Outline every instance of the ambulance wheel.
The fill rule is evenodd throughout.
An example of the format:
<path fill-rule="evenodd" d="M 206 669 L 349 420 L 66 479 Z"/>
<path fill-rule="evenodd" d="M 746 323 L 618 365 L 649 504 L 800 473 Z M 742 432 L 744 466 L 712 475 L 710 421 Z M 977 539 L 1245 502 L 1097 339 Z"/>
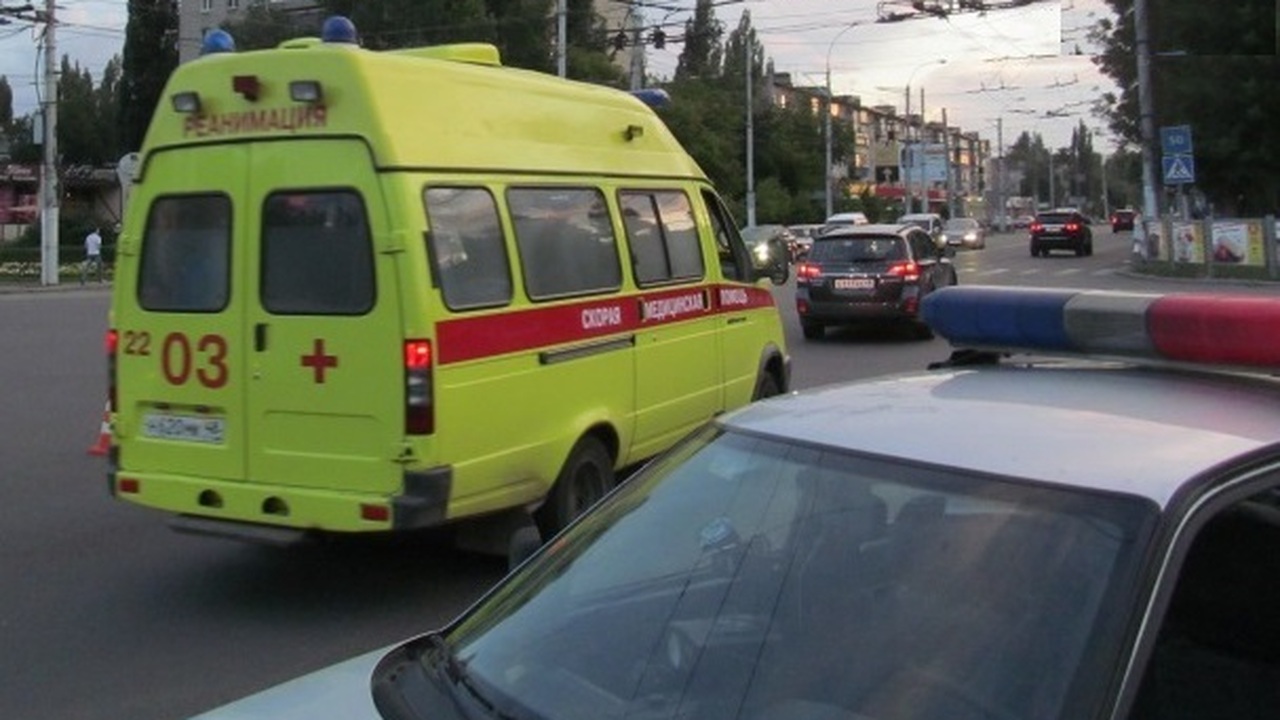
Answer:
<path fill-rule="evenodd" d="M 775 376 L 770 372 L 765 371 L 759 380 L 753 397 L 753 401 L 779 395 L 781 391 L 779 384 Z"/>
<path fill-rule="evenodd" d="M 544 538 L 548 538 L 557 533 L 611 490 L 615 484 L 612 458 L 601 441 L 590 435 L 579 440 L 571 452 L 543 506 L 538 510 L 537 519 Z"/>

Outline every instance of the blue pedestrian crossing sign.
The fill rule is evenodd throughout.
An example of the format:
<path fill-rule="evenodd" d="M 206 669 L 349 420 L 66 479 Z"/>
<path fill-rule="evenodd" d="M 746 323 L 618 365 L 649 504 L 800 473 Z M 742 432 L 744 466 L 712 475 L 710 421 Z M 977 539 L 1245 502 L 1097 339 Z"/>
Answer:
<path fill-rule="evenodd" d="M 1194 156 L 1187 154 L 1179 154 L 1175 155 L 1166 155 L 1162 156 L 1163 180 L 1165 185 L 1190 184 L 1195 182 Z"/>

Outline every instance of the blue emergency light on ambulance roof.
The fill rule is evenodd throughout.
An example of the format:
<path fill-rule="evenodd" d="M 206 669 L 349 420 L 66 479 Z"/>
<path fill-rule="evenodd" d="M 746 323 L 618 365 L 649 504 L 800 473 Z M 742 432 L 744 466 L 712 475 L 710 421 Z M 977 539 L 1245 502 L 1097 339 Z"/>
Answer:
<path fill-rule="evenodd" d="M 936 333 L 957 347 L 1050 354 L 1089 355 L 1192 364 L 1280 369 L 1280 297 L 1181 293 L 1169 294 L 1143 294 L 1103 291 L 971 286 L 947 287 L 929 295 L 922 303 L 922 317 Z"/>
<path fill-rule="evenodd" d="M 646 88 L 632 91 L 632 94 L 648 106 L 655 109 L 665 107 L 670 104 L 670 96 L 665 90 L 658 88 Z"/>
<path fill-rule="evenodd" d="M 207 32 L 203 38 L 200 52 L 200 56 L 215 54 L 233 52 L 236 50 L 234 38 L 226 31 L 219 28 L 215 28 Z"/>
<path fill-rule="evenodd" d="M 321 38 L 323 42 L 331 43 L 358 44 L 358 34 L 354 23 L 345 16 L 335 15 L 326 19 L 322 25 Z"/>

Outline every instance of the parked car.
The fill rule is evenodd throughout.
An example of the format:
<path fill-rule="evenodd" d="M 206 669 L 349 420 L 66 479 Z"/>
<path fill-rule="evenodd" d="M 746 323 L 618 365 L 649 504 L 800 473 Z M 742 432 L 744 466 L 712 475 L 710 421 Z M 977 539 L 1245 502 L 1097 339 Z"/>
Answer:
<path fill-rule="evenodd" d="M 1126 231 L 1133 231 L 1136 217 L 1136 211 L 1129 209 L 1118 209 L 1111 214 L 1110 221 L 1113 232 Z"/>
<path fill-rule="evenodd" d="M 926 298 L 924 315 L 957 350 L 932 368 L 777 397 L 722 416 L 616 489 L 446 627 L 292 681 L 203 716 L 201 720 L 459 720 L 466 718 L 696 718 L 700 720 L 1073 720 L 1077 718 L 1269 718 L 1276 707 L 1275 658 L 1280 657 L 1280 412 L 1280 351 L 1258 342 L 1280 321 L 1280 299 L 1159 296 L 958 286 Z M 1207 365 L 1216 361 L 1252 364 L 1256 374 Z"/>
<path fill-rule="evenodd" d="M 931 337 L 928 327 L 919 321 L 919 302 L 936 288 L 955 285 L 958 278 L 951 257 L 955 251 L 945 246 L 939 247 L 925 231 L 914 224 L 832 227 L 815 240 L 807 259 L 796 268 L 796 306 L 804 337 L 811 340 L 823 338 L 826 327 L 867 323 L 894 323 L 910 325 L 920 337 Z"/>
<path fill-rule="evenodd" d="M 1028 229 L 1035 219 L 1034 215 L 1025 214 L 1016 216 L 1013 220 L 1013 227 L 1016 229 Z"/>
<path fill-rule="evenodd" d="M 794 262 L 804 259 L 807 255 L 814 239 L 824 228 L 825 224 L 800 224 L 787 226 L 792 236 L 792 255 Z"/>
<path fill-rule="evenodd" d="M 1046 256 L 1053 250 L 1073 250 L 1077 256 L 1092 255 L 1093 250 L 1091 226 L 1086 218 L 1076 210 L 1059 210 L 1039 213 L 1030 226 L 1030 253 L 1033 257 Z"/>
<path fill-rule="evenodd" d="M 949 246 L 984 249 L 985 243 L 986 230 L 978 220 L 971 218 L 951 218 L 944 223 L 942 231 L 942 238 Z"/>

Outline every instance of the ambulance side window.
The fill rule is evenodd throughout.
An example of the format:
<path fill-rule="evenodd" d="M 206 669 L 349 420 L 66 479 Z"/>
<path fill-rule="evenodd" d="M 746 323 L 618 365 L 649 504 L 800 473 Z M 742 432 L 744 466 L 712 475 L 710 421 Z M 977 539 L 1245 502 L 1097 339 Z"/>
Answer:
<path fill-rule="evenodd" d="M 621 273 L 616 240 L 603 192 L 594 188 L 549 187 L 545 188 L 512 188 L 507 191 L 507 202 L 512 221 L 527 293 L 531 299 L 547 299 L 564 296 L 616 291 L 621 285 Z"/>
<path fill-rule="evenodd" d="M 263 209 L 261 285 L 262 303 L 267 311 L 278 314 L 363 315 L 373 307 L 375 296 L 373 253 L 363 199 L 357 192 L 346 190 L 275 192 L 265 200 Z"/>
<path fill-rule="evenodd" d="M 139 284 L 137 290 L 139 303 L 145 310 L 177 312 L 217 312 L 227 305 L 230 290 L 229 261 L 231 242 L 231 202 L 225 195 L 189 195 L 157 198 L 151 205 L 142 242 Z"/>
<path fill-rule="evenodd" d="M 631 250 L 633 270 L 638 284 L 643 285 L 702 278 L 704 274 L 704 264 L 691 205 L 686 195 L 679 191 L 623 191 L 619 197 L 628 243 Z"/>
<path fill-rule="evenodd" d="M 725 279 L 747 282 L 751 282 L 753 275 L 751 263 L 743 241 L 723 204 L 713 193 L 703 190 L 703 197 L 709 213 L 722 272 Z"/>
<path fill-rule="evenodd" d="M 428 249 L 434 277 L 440 288 L 446 305 L 452 309 L 460 309 L 506 305 L 512 300 L 512 284 L 509 263 L 495 200 L 486 188 L 427 188 L 424 198 L 429 224 Z"/>

